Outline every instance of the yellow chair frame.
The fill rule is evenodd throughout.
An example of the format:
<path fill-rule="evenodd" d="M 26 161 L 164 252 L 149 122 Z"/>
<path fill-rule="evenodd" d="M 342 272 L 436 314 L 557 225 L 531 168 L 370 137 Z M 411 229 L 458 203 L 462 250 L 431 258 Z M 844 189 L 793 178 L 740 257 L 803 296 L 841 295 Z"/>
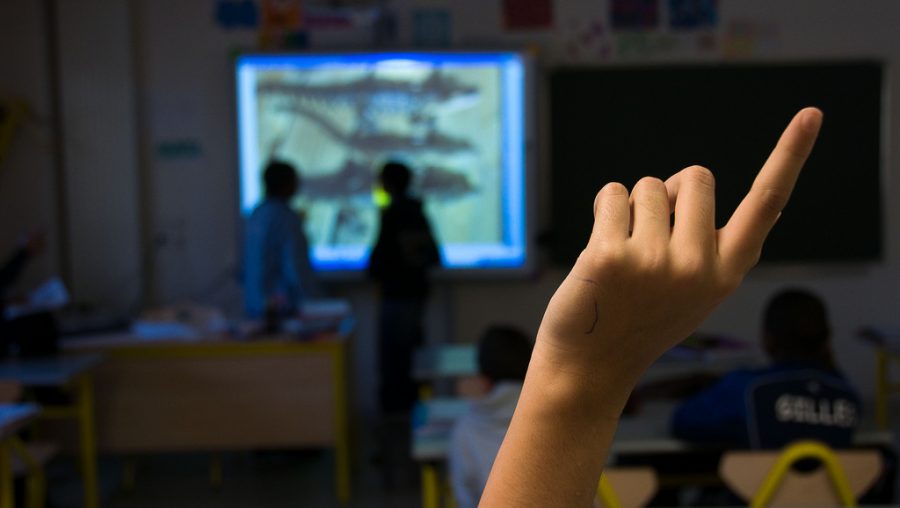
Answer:
<path fill-rule="evenodd" d="M 789 446 L 780 456 L 775 464 L 769 472 L 763 484 L 754 497 L 751 503 L 751 508 L 761 508 L 767 506 L 793 465 L 800 460 L 809 459 L 817 459 L 822 462 L 828 473 L 835 491 L 843 505 L 849 507 L 856 507 L 856 500 L 852 493 L 846 476 L 835 454 L 826 446 L 820 443 L 812 441 L 801 441 Z"/>
<path fill-rule="evenodd" d="M 605 474 L 602 474 L 599 481 L 597 491 L 597 496 L 603 503 L 606 508 L 621 508 L 621 504 L 618 497 L 612 488 Z"/>

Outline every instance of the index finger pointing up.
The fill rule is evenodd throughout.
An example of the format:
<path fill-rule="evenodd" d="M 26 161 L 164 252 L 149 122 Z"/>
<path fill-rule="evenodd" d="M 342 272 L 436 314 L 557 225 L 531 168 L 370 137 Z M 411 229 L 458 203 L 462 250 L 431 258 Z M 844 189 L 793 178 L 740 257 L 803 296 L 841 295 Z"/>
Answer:
<path fill-rule="evenodd" d="M 719 253 L 722 260 L 733 267 L 748 270 L 757 260 L 765 239 L 788 201 L 801 169 L 813 147 L 822 122 L 822 112 L 815 108 L 805 108 L 795 115 L 757 176 L 749 192 L 741 202 L 728 222 L 719 232 Z"/>

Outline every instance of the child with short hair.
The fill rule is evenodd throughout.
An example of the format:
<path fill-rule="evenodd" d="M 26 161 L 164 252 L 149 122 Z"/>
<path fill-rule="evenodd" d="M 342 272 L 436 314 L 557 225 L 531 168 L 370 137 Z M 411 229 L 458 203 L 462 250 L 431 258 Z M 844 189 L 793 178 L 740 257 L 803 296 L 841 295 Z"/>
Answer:
<path fill-rule="evenodd" d="M 451 485 L 459 508 L 473 508 L 477 506 L 497 452 L 502 442 L 516 406 L 531 356 L 532 342 L 525 333 L 511 326 L 496 325 L 487 329 L 480 338 L 478 346 L 478 362 L 479 374 L 488 392 L 483 397 L 472 402 L 470 411 L 458 420 L 452 433 L 449 460 Z"/>

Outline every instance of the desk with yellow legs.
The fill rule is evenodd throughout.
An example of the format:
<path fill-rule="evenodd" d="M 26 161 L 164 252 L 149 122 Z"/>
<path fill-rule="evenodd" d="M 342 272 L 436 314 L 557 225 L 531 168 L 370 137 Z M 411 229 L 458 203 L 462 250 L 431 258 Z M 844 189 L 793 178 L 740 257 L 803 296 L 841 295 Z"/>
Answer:
<path fill-rule="evenodd" d="M 346 358 L 347 338 L 337 334 L 328 334 L 313 340 L 301 341 L 278 336 L 243 341 L 220 337 L 185 340 L 143 339 L 127 335 L 109 336 L 68 341 L 63 346 L 67 352 L 102 352 L 107 358 L 96 374 L 96 414 L 99 450 L 127 456 L 171 452 L 210 452 L 215 458 L 222 451 L 298 448 L 333 448 L 335 455 L 335 489 L 337 500 L 346 501 L 350 498 L 350 463 Z M 221 472 L 214 461 L 210 474 L 214 482 L 221 481 Z"/>
<path fill-rule="evenodd" d="M 40 420 L 68 420 L 76 422 L 78 426 L 78 448 L 84 488 L 84 500 L 86 508 L 99 508 L 99 495 L 97 455 L 94 412 L 93 372 L 102 363 L 103 357 L 97 353 L 73 356 L 7 360 L 0 363 L 0 378 L 18 381 L 25 389 L 38 388 L 58 388 L 71 392 L 73 402 L 66 404 L 41 406 Z"/>
<path fill-rule="evenodd" d="M 12 460 L 12 456 L 16 443 L 16 434 L 38 416 L 40 409 L 34 404 L 0 404 L 0 508 L 14 508 L 14 500 Z"/>

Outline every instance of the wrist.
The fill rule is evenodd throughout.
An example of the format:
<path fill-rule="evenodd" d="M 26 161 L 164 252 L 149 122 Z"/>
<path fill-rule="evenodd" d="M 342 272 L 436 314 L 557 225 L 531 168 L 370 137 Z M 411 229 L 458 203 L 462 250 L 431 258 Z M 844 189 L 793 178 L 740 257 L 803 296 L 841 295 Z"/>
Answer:
<path fill-rule="evenodd" d="M 560 351 L 543 343 L 539 337 L 533 353 L 526 382 L 539 392 L 547 408 L 555 413 L 573 411 L 583 414 L 589 419 L 618 419 L 633 389 L 646 367 L 642 362 L 626 361 L 620 357 L 600 358 L 587 358 L 572 351 Z"/>

